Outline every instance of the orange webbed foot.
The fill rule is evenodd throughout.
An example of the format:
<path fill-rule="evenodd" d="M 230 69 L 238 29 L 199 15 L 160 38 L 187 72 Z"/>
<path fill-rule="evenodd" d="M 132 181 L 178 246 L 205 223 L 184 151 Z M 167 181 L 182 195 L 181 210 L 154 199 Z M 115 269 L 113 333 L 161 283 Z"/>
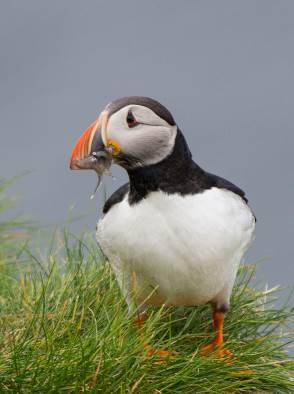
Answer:
<path fill-rule="evenodd" d="M 220 359 L 231 358 L 233 357 L 233 353 L 229 350 L 223 346 L 223 331 L 224 317 L 224 313 L 216 311 L 214 311 L 213 316 L 213 323 L 215 332 L 215 336 L 211 343 L 210 343 L 206 345 L 201 348 L 201 353 L 205 355 L 212 353 L 216 354 Z"/>
<path fill-rule="evenodd" d="M 134 322 L 134 323 L 137 327 L 139 330 L 140 335 L 144 349 L 145 355 L 149 358 L 153 357 L 158 359 L 158 361 L 153 362 L 156 364 L 160 364 L 164 363 L 167 359 L 172 357 L 176 355 L 176 352 L 174 352 L 164 349 L 158 349 L 149 344 L 150 343 L 145 342 L 144 327 L 144 323 L 146 319 L 146 313 L 142 313 L 137 316 L 137 317 Z"/>
<path fill-rule="evenodd" d="M 149 357 L 156 356 L 160 358 L 167 358 L 172 357 L 176 355 L 176 353 L 165 349 L 158 349 L 153 347 L 149 344 L 145 343 L 144 345 L 144 349 L 147 356 Z"/>
<path fill-rule="evenodd" d="M 155 348 L 149 344 L 148 343 L 144 343 L 144 349 L 145 353 L 148 358 L 154 357 L 157 359 L 159 359 L 154 362 L 154 364 L 162 364 L 166 362 L 169 359 L 175 356 L 176 354 L 177 353 L 164 349 L 159 349 Z"/>
<path fill-rule="evenodd" d="M 228 349 L 224 347 L 223 346 L 222 344 L 218 344 L 213 341 L 207 345 L 203 346 L 201 349 L 201 354 L 206 355 L 212 354 L 213 353 L 217 355 L 220 359 L 231 358 L 234 356 L 232 352 Z"/>

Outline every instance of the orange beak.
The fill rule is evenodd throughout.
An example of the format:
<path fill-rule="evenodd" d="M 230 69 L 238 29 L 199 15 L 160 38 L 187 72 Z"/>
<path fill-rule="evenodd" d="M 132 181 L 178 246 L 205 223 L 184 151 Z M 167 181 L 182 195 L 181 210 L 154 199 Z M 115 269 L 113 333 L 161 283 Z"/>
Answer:
<path fill-rule="evenodd" d="M 74 170 L 75 169 L 88 169 L 89 158 L 92 152 L 93 146 L 93 141 L 95 146 L 95 140 L 100 139 L 100 147 L 107 147 L 107 131 L 108 113 L 104 110 L 97 119 L 93 122 L 89 126 L 78 139 L 72 151 L 70 161 L 70 168 Z M 96 132 L 101 127 L 101 133 Z"/>
<path fill-rule="evenodd" d="M 98 152 L 93 152 L 93 150 L 98 151 L 105 150 L 109 154 L 113 156 L 117 155 L 120 151 L 120 146 L 116 141 L 108 139 L 107 136 L 108 111 L 103 111 L 100 115 L 83 133 L 78 139 L 72 151 L 70 161 L 70 169 L 74 170 L 89 169 L 93 169 L 94 163 L 94 159 L 91 155 Z M 97 131 L 101 128 L 101 132 Z"/>
<path fill-rule="evenodd" d="M 100 121 L 99 116 L 95 121 L 91 123 L 89 127 L 88 127 L 78 139 L 72 151 L 70 161 L 70 168 L 73 169 L 77 169 L 75 168 L 74 168 L 77 161 L 85 159 L 88 155 L 89 156 L 91 152 L 91 147 L 95 132 L 96 132 L 100 123 Z"/>

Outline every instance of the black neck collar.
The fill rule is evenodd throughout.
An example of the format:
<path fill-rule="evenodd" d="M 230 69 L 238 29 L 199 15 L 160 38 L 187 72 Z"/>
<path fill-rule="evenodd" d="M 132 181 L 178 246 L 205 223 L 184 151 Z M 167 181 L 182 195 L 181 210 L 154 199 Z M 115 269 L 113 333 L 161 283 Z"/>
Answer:
<path fill-rule="evenodd" d="M 205 177 L 205 172 L 193 162 L 191 153 L 184 137 L 180 130 L 178 128 L 174 148 L 170 155 L 160 162 L 153 165 L 131 169 L 128 170 L 130 185 L 129 201 L 131 204 L 137 202 L 146 197 L 149 192 L 160 190 L 169 193 L 173 193 L 186 194 L 190 193 L 191 183 L 193 183 L 195 188 L 195 182 L 201 187 Z"/>

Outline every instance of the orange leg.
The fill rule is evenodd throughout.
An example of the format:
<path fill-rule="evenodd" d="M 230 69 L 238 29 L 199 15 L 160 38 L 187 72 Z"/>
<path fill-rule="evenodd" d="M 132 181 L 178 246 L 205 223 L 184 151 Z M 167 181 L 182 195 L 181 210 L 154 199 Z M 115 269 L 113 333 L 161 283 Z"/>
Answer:
<path fill-rule="evenodd" d="M 223 347 L 223 333 L 224 317 L 224 313 L 215 311 L 213 313 L 213 325 L 215 333 L 215 336 L 211 343 L 202 347 L 201 351 L 203 352 L 201 353 L 208 353 L 212 351 L 217 350 L 218 354 L 221 358 L 226 357 L 231 357 L 232 353 L 227 349 Z"/>
<path fill-rule="evenodd" d="M 144 323 L 146 319 L 146 313 L 140 313 L 134 321 L 135 327 L 136 325 L 139 330 L 140 335 L 144 348 L 145 352 L 148 357 L 157 356 L 160 358 L 165 358 L 173 355 L 175 354 L 167 350 L 161 349 L 157 349 L 153 347 L 149 343 L 145 342 L 144 329 Z M 156 363 L 160 363 L 162 362 L 158 362 Z"/>

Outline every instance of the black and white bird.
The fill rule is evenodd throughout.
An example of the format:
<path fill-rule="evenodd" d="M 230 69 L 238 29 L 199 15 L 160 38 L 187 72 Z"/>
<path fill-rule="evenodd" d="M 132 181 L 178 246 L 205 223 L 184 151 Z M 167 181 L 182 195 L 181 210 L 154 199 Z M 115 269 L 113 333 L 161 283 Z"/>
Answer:
<path fill-rule="evenodd" d="M 245 194 L 241 189 L 225 179 L 207 172 L 193 161 L 191 152 L 181 131 L 168 110 L 158 102 L 148 97 L 133 96 L 121 98 L 110 103 L 78 140 L 73 150 L 70 165 L 71 169 L 87 169 L 92 168 L 101 173 L 113 163 L 120 165 L 128 172 L 129 182 L 121 187 L 106 201 L 103 211 L 104 215 L 99 221 L 97 227 L 97 240 L 112 267 L 130 310 L 140 313 L 138 321 L 142 323 L 145 310 L 149 305 L 160 305 L 189 306 L 210 303 L 213 309 L 215 336 L 212 342 L 203 348 L 203 352 L 215 349 L 224 354 L 230 354 L 223 347 L 223 330 L 224 314 L 229 308 L 231 294 L 239 265 L 253 238 L 255 223 L 255 217 L 247 202 Z"/>

